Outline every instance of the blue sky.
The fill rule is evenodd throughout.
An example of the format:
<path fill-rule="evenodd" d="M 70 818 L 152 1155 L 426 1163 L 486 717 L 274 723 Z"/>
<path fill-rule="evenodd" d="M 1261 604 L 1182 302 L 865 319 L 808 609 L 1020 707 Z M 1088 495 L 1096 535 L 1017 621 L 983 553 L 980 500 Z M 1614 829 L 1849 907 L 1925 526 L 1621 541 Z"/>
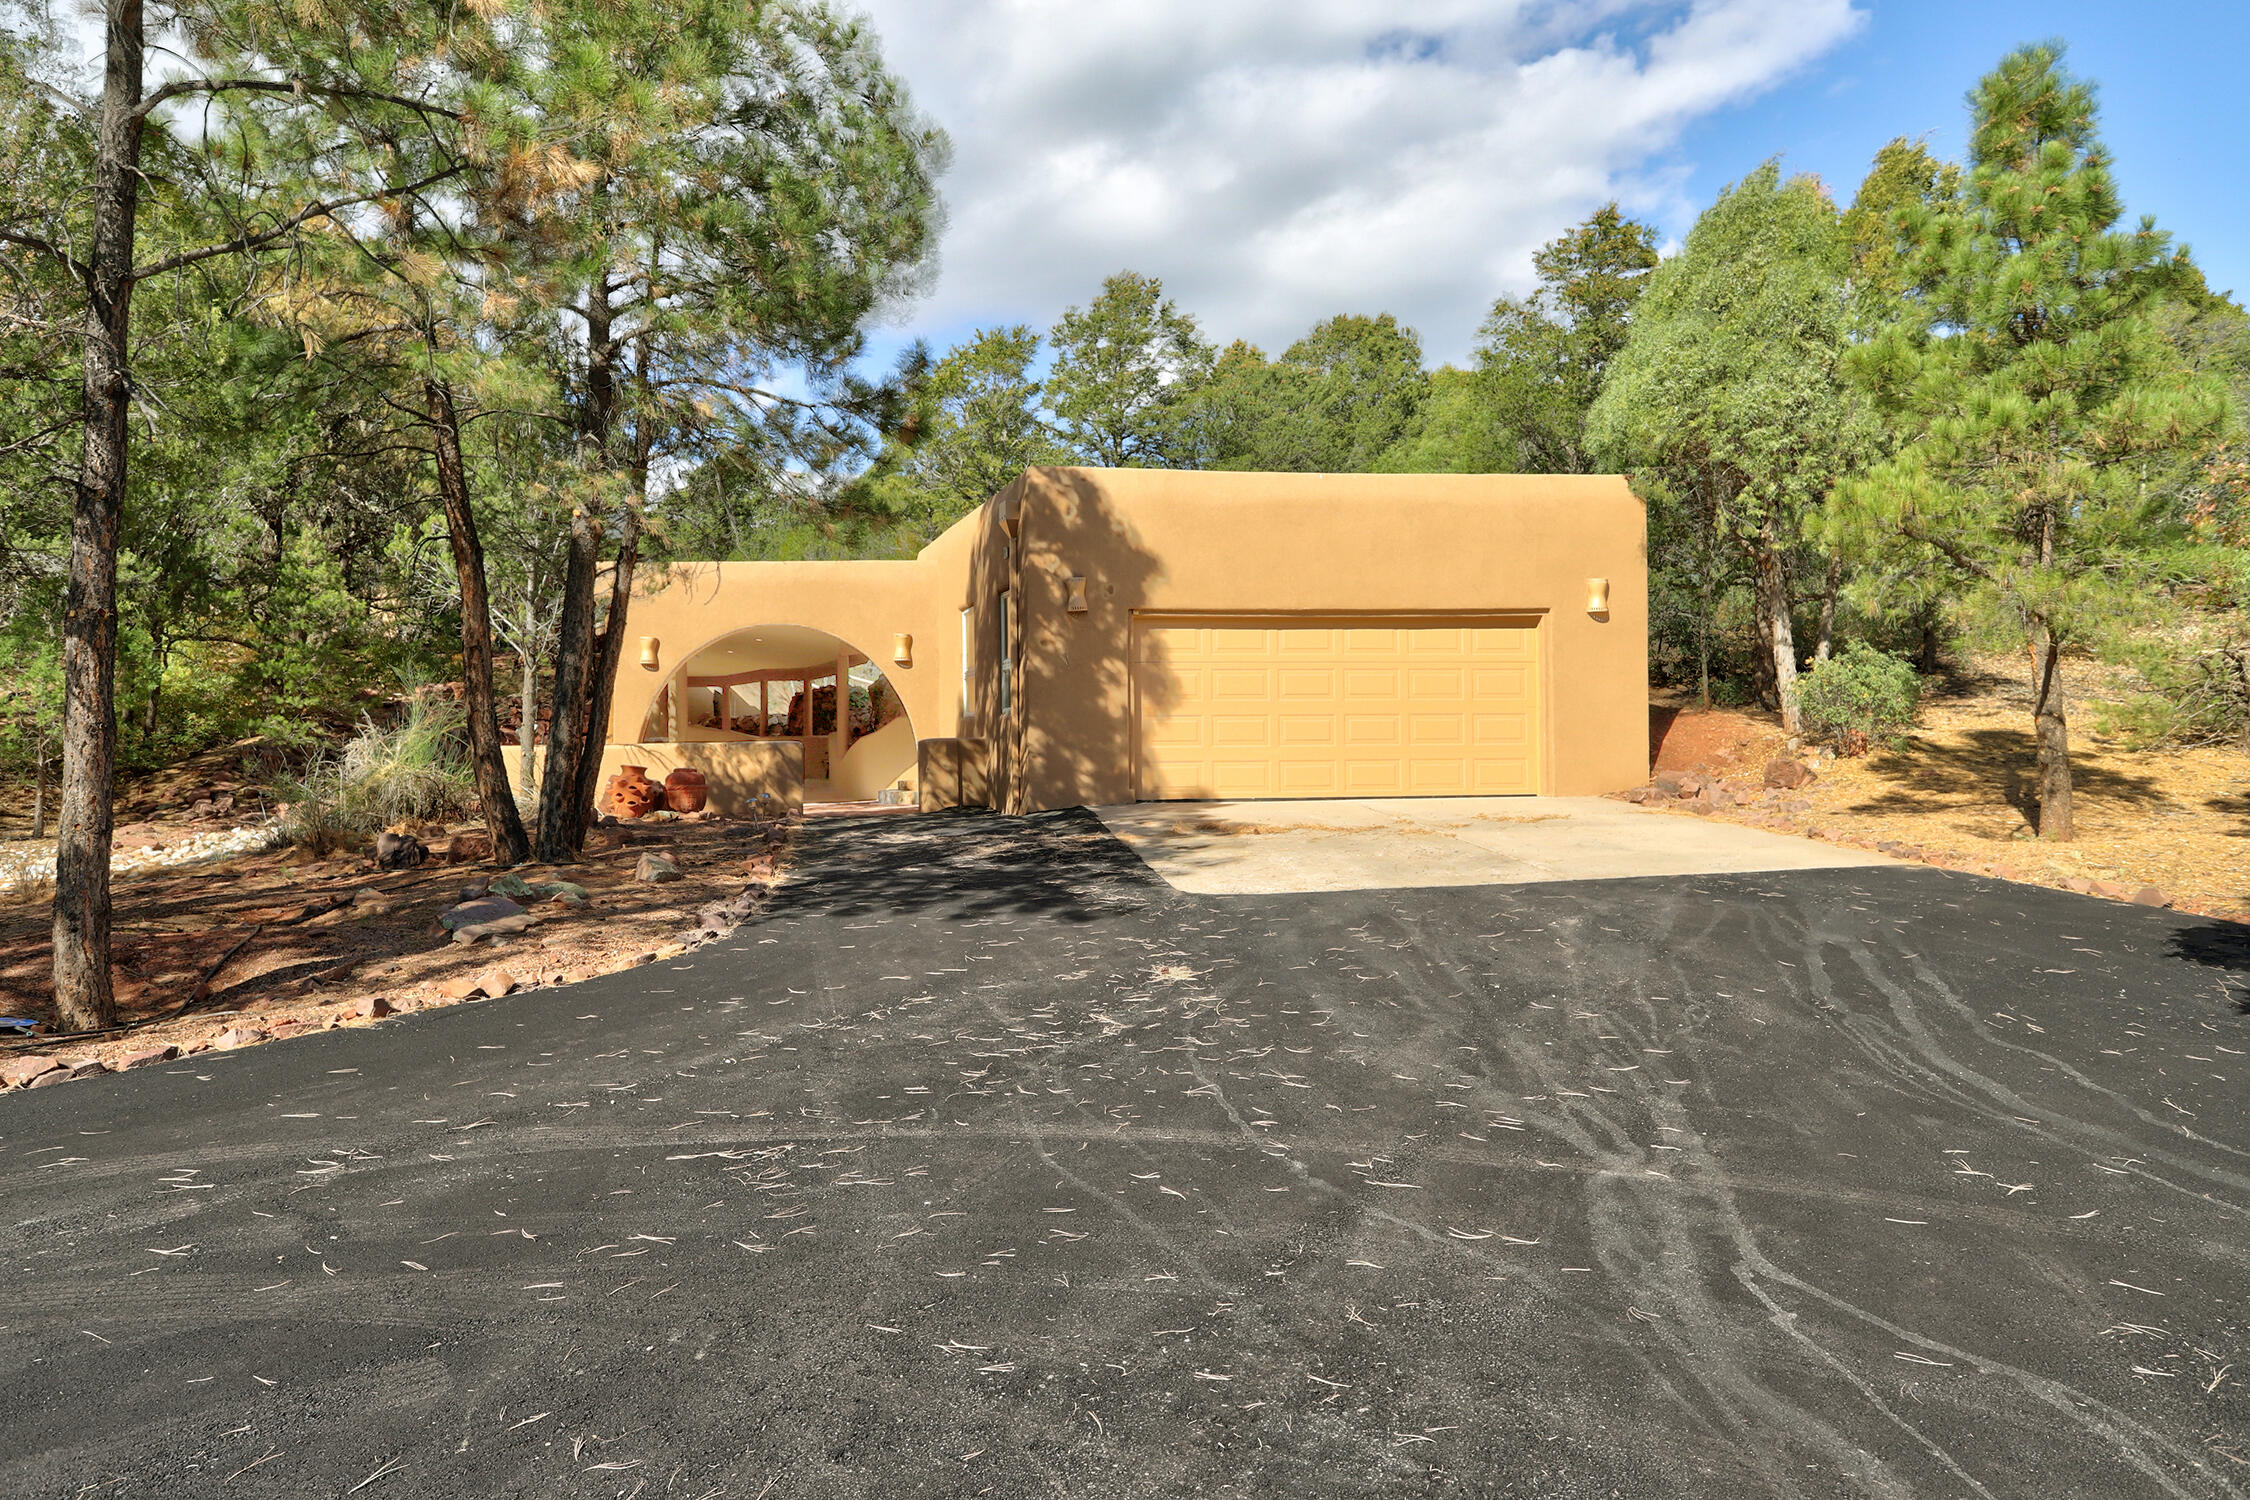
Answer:
<path fill-rule="evenodd" d="M 864 13 L 920 104 L 952 134 L 956 160 L 943 185 L 952 218 L 933 285 L 879 330 L 875 359 L 920 336 L 941 352 L 976 326 L 1021 322 L 1043 330 L 1120 268 L 1156 275 L 1214 339 L 1250 338 L 1273 354 L 1328 314 L 1392 312 L 1420 332 L 1429 363 L 1465 360 L 1491 301 L 1529 289 L 1535 249 L 1612 197 L 1676 242 L 1719 189 L 1774 154 L 1849 198 L 1875 150 L 1892 137 L 1925 135 L 1944 156 L 1962 149 L 1967 89 L 2014 45 L 2057 36 L 2070 44 L 2070 66 L 2102 85 L 2103 125 L 2127 202 L 2191 245 L 2215 286 L 2250 292 L 2250 211 L 2243 194 L 2250 91 L 2234 76 L 2250 46 L 2247 11 L 2201 0 L 2155 8 L 2072 0 L 1130 0 L 844 0 Z"/>
<path fill-rule="evenodd" d="M 2191 246 L 2215 288 L 2250 295 L 2250 86 L 2241 75 L 2250 45 L 2250 6 L 2194 0 L 2157 7 L 2069 0 L 1875 0 L 1856 34 L 1761 97 L 1708 115 L 1685 131 L 1673 159 L 1688 168 L 1684 186 L 1698 205 L 1770 154 L 1781 152 L 1787 169 L 1818 173 L 1846 201 L 1876 149 L 1893 137 L 1927 135 L 1938 153 L 1957 158 L 1965 147 L 1965 93 L 1997 59 L 2022 42 L 2058 38 L 2068 43 L 2068 66 L 2099 84 L 2102 128 L 2130 214 L 2154 214 L 2160 226 Z M 1676 234 L 1686 223 L 1665 223 Z"/>

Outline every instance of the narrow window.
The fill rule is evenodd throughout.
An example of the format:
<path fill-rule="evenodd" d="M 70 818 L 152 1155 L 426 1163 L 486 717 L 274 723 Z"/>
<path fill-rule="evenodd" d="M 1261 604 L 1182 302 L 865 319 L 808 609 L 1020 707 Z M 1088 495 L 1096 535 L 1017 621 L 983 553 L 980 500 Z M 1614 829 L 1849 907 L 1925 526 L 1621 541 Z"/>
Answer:
<path fill-rule="evenodd" d="M 972 716 L 971 686 L 972 654 L 972 608 L 963 608 L 960 613 L 960 717 L 965 720 Z"/>
<path fill-rule="evenodd" d="M 999 624 L 1000 632 L 998 713 L 1004 717 L 1012 714 L 1012 594 L 1004 592 L 999 597 Z"/>

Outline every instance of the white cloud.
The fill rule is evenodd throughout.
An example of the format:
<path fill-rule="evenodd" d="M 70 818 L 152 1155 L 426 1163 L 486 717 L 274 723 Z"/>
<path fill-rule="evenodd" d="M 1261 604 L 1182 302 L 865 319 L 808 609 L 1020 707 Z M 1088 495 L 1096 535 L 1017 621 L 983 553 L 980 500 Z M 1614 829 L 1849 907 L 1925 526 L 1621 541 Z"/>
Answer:
<path fill-rule="evenodd" d="M 1850 0 L 1072 0 L 843 0 L 868 16 L 920 104 L 953 134 L 956 165 L 944 184 L 951 220 L 935 291 L 906 314 L 917 329 L 1017 320 L 1043 326 L 1121 267 L 1151 273 L 1218 338 L 1249 337 L 1275 351 L 1329 313 L 1392 311 L 1419 329 L 1432 359 L 1461 359 L 1491 299 L 1529 286 L 1531 251 L 1612 195 L 1641 210 L 1668 208 L 1669 174 L 1650 167 L 1695 119 L 1764 89 L 1848 36 L 1863 19 Z"/>

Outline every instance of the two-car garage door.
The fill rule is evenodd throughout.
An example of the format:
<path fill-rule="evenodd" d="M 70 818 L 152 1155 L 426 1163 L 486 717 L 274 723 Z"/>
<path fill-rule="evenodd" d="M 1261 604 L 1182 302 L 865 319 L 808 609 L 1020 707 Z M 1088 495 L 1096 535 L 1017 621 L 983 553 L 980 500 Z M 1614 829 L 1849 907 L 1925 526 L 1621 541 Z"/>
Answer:
<path fill-rule="evenodd" d="M 1536 617 L 1298 619 L 1209 616 L 1138 618 L 1132 657 L 1140 800 L 1526 794 L 1539 790 L 1539 677 Z"/>

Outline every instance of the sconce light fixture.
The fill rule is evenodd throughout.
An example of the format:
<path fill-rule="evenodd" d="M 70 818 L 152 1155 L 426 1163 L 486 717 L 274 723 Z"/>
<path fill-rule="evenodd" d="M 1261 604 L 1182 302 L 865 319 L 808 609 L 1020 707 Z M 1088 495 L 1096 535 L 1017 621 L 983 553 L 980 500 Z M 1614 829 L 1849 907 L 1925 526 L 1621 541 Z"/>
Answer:
<path fill-rule="evenodd" d="M 1597 616 L 1606 616 L 1609 612 L 1609 580 L 1605 578 L 1588 578 L 1587 583 L 1588 594 L 1587 609 L 1588 613 Z"/>
<path fill-rule="evenodd" d="M 658 669 L 660 664 L 660 639 L 653 636 L 645 636 L 640 639 L 639 664 L 645 669 L 653 671 Z"/>
<path fill-rule="evenodd" d="M 1087 593 L 1087 580 L 1082 576 L 1071 576 L 1066 581 L 1066 612 L 1082 613 L 1088 610 Z"/>
<path fill-rule="evenodd" d="M 892 650 L 892 661 L 899 666 L 911 666 L 913 636 L 909 633 L 895 633 L 893 637 Z"/>

